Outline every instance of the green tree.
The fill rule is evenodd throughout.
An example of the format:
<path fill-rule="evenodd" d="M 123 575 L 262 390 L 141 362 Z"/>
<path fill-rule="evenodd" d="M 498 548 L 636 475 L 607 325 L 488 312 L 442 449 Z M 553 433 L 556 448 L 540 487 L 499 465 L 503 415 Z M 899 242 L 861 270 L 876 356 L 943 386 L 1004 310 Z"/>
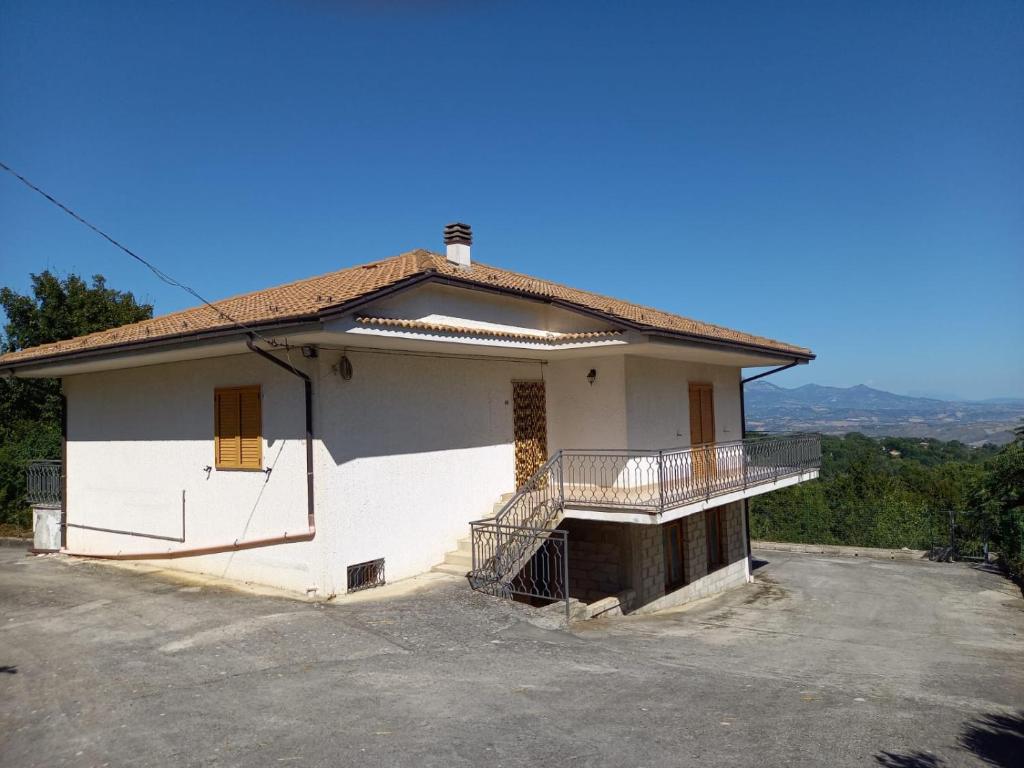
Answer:
<path fill-rule="evenodd" d="M 1004 447 L 987 465 L 987 471 L 975 484 L 972 496 L 972 504 L 984 517 L 993 531 L 997 549 L 1005 558 L 1012 572 L 1019 578 L 1024 579 L 1024 429 L 1018 428 L 1015 441 Z"/>
<path fill-rule="evenodd" d="M 90 283 L 74 274 L 61 278 L 48 271 L 31 275 L 32 294 L 23 295 L 8 287 L 0 288 L 0 306 L 7 317 L 0 340 L 0 351 L 6 353 L 108 329 L 152 317 L 152 305 L 138 303 L 132 293 L 108 288 L 104 276 L 94 275 Z M 28 510 L 25 501 L 25 464 L 32 458 L 58 457 L 60 446 L 60 382 L 48 379 L 0 378 L 0 522 L 25 526 L 28 522 Z"/>

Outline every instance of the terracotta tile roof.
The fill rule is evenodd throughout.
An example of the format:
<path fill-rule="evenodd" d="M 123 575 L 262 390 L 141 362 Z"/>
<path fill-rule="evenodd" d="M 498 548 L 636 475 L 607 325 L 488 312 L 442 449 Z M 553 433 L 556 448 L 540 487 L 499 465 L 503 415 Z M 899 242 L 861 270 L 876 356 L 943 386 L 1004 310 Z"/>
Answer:
<path fill-rule="evenodd" d="M 262 328 L 295 321 L 314 320 L 320 315 L 413 278 L 435 276 L 461 283 L 554 300 L 643 329 L 753 346 L 804 357 L 812 356 L 809 349 L 738 331 L 478 263 L 468 267 L 452 264 L 442 255 L 419 249 L 381 260 L 214 302 L 215 310 L 205 305 L 96 333 L 0 355 L 0 367 L 58 357 L 88 350 L 98 350 L 231 329 L 235 322 Z"/>
<path fill-rule="evenodd" d="M 408 319 L 357 316 L 354 320 L 364 325 L 464 334 L 469 335 L 527 340 L 556 344 L 568 341 L 600 339 L 619 335 L 623 332 L 618 329 L 610 329 L 595 331 L 569 332 L 552 332 L 543 334 L 464 326 Z"/>

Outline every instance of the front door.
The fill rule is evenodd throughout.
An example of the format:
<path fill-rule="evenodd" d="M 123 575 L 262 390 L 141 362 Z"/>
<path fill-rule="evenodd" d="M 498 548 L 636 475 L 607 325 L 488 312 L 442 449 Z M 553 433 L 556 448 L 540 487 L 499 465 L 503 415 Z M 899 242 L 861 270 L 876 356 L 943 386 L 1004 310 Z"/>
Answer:
<path fill-rule="evenodd" d="M 691 445 L 693 449 L 694 475 L 698 481 L 703 482 L 712 480 L 716 473 L 714 444 L 715 434 L 713 388 L 712 384 L 696 383 L 689 383 L 690 434 Z"/>
<path fill-rule="evenodd" d="M 513 408 L 515 455 L 515 480 L 517 489 L 524 485 L 547 459 L 546 426 L 546 403 L 545 386 L 543 381 L 514 381 L 513 386 Z"/>

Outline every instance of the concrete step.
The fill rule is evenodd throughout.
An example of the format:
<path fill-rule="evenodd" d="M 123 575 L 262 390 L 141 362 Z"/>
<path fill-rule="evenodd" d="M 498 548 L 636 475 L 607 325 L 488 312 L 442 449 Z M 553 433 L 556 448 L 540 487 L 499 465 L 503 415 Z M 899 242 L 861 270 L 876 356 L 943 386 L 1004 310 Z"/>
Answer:
<path fill-rule="evenodd" d="M 433 571 L 465 576 L 472 566 L 472 548 L 471 537 L 467 537 L 457 541 L 456 549 L 446 553 L 444 561 L 432 568 Z M 494 512 L 491 517 L 485 519 L 493 519 L 494 514 L 496 514 L 513 494 L 509 493 L 503 495 L 499 501 L 494 504 Z"/>
<path fill-rule="evenodd" d="M 432 568 L 432 571 L 465 577 L 468 572 L 469 568 L 466 566 L 451 565 L 446 562 L 437 565 Z"/>
<path fill-rule="evenodd" d="M 514 493 L 508 493 L 502 495 L 494 504 L 492 507 L 492 518 L 498 514 L 504 506 L 514 495 Z"/>
<path fill-rule="evenodd" d="M 472 565 L 472 558 L 471 553 L 450 552 L 446 556 L 444 562 L 445 564 L 461 566 L 468 570 Z"/>
<path fill-rule="evenodd" d="M 471 540 L 468 536 L 467 538 L 458 540 L 456 549 L 452 551 L 459 552 L 472 552 L 472 545 Z"/>

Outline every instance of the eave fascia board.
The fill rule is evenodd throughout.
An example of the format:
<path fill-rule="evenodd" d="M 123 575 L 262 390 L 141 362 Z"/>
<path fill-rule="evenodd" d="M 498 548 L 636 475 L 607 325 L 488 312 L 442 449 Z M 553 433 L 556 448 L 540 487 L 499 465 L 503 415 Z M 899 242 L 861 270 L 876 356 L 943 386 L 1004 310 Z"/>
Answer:
<path fill-rule="evenodd" d="M 0 374 L 37 373 L 48 368 L 107 358 L 112 359 L 137 356 L 149 352 L 160 352 L 191 348 L 201 348 L 212 344 L 235 340 L 244 342 L 251 330 L 272 331 L 278 336 L 280 332 L 295 333 L 304 333 L 321 329 L 321 323 L 311 322 L 264 325 L 251 325 L 244 328 L 233 327 L 189 334 L 180 334 L 130 343 L 63 352 L 58 354 L 0 365 Z"/>

